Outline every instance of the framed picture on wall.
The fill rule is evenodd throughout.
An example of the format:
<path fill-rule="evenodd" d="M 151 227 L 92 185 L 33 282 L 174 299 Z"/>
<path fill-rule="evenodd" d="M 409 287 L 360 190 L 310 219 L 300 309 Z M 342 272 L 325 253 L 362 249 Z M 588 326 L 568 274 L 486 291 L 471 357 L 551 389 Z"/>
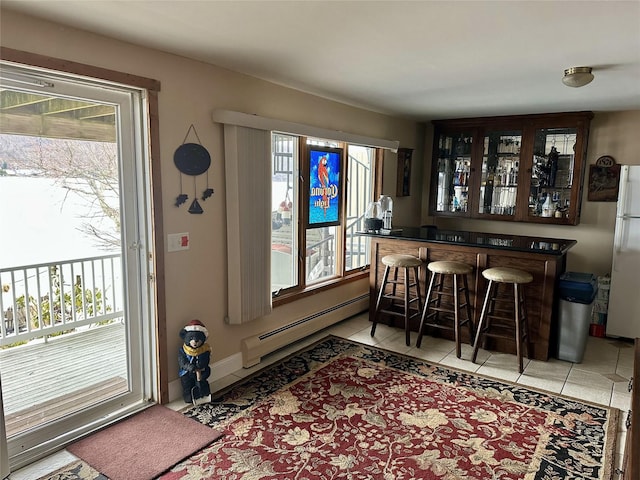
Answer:
<path fill-rule="evenodd" d="M 411 166 L 413 149 L 405 148 L 399 148 L 397 155 L 397 183 L 396 196 L 409 196 L 410 194 Z"/>
<path fill-rule="evenodd" d="M 617 201 L 618 196 L 619 182 L 621 167 L 611 156 L 603 156 L 597 159 L 596 165 L 589 165 L 588 200 L 593 201 L 613 202 Z"/>
<path fill-rule="evenodd" d="M 317 228 L 321 227 L 339 225 L 341 221 L 342 189 L 343 174 L 342 167 L 343 149 L 315 146 L 310 146 L 308 150 L 308 169 L 309 175 L 308 182 L 307 201 L 308 209 L 307 228 Z"/>

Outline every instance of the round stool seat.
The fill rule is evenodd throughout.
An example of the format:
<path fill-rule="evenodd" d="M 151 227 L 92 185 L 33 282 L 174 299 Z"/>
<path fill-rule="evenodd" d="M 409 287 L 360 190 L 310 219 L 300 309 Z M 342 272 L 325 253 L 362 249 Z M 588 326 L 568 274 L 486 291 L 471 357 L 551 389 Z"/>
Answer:
<path fill-rule="evenodd" d="M 467 264 L 459 262 L 451 261 L 435 261 L 429 263 L 427 267 L 431 272 L 442 274 L 469 274 L 473 271 L 473 267 Z"/>
<path fill-rule="evenodd" d="M 414 256 L 405 254 L 390 254 L 392 255 L 387 255 L 382 258 L 381 261 L 384 265 L 391 267 L 417 267 L 421 265 L 422 261 L 418 258 Z"/>
<path fill-rule="evenodd" d="M 531 273 L 519 269 L 507 267 L 494 267 L 482 271 L 483 277 L 491 281 L 503 283 L 522 284 L 528 283 L 532 281 L 533 277 Z"/>

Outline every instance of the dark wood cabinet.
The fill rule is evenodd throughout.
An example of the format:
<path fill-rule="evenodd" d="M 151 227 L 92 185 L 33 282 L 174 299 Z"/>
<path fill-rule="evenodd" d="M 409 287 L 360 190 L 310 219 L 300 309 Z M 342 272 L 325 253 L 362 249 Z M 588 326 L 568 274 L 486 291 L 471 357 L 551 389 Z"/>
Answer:
<path fill-rule="evenodd" d="M 568 113 L 510 116 L 434 121 L 434 139 L 429 209 L 431 215 L 542 223 L 577 225 L 579 221 L 588 134 L 593 112 Z"/>

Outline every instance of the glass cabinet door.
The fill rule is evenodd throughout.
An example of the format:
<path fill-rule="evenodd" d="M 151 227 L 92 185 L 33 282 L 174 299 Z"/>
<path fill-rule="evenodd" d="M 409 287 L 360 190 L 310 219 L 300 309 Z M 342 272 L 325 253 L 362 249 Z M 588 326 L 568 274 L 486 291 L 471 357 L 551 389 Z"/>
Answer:
<path fill-rule="evenodd" d="M 436 187 L 435 212 L 467 212 L 468 208 L 469 178 L 471 170 L 472 133 L 443 134 L 438 136 L 437 182 Z"/>
<path fill-rule="evenodd" d="M 531 171 L 528 217 L 542 217 L 563 219 L 569 215 L 571 197 L 574 175 L 575 149 L 577 134 L 577 128 L 547 128 L 535 130 L 533 157 L 533 167 Z"/>
<path fill-rule="evenodd" d="M 492 131 L 486 133 L 484 137 L 478 207 L 478 214 L 511 216 L 515 215 L 518 183 L 518 174 L 520 166 L 520 152 L 522 137 L 521 131 Z"/>

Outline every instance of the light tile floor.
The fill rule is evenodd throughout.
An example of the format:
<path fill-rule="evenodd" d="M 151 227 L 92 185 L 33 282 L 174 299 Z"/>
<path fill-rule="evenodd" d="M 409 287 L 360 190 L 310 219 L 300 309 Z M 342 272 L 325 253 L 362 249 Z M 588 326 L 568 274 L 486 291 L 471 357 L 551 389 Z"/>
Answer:
<path fill-rule="evenodd" d="M 515 383 L 535 389 L 539 389 L 576 398 L 582 401 L 619 408 L 622 412 L 618 428 L 617 456 L 616 467 L 620 466 L 626 433 L 625 420 L 632 400 L 628 388 L 633 368 L 633 342 L 593 337 L 588 338 L 584 357 L 582 363 L 573 363 L 553 358 L 546 362 L 525 359 L 525 368 L 523 374 L 518 373 L 516 356 L 479 349 L 477 363 L 471 362 L 472 348 L 468 345 L 462 346 L 462 358 L 456 358 L 454 341 L 427 336 L 423 337 L 421 348 L 415 348 L 417 333 L 411 333 L 411 346 L 406 346 L 404 329 L 378 324 L 374 338 L 370 336 L 371 325 L 368 319 L 368 313 L 363 313 L 332 326 L 265 357 L 259 365 L 248 369 L 242 369 L 212 383 L 212 392 L 218 391 L 314 342 L 330 334 L 441 364 L 447 366 Z M 33 480 L 76 459 L 67 452 L 62 451 L 11 474 L 9 480 Z M 168 406 L 177 409 L 184 408 L 185 404 L 180 400 Z"/>

